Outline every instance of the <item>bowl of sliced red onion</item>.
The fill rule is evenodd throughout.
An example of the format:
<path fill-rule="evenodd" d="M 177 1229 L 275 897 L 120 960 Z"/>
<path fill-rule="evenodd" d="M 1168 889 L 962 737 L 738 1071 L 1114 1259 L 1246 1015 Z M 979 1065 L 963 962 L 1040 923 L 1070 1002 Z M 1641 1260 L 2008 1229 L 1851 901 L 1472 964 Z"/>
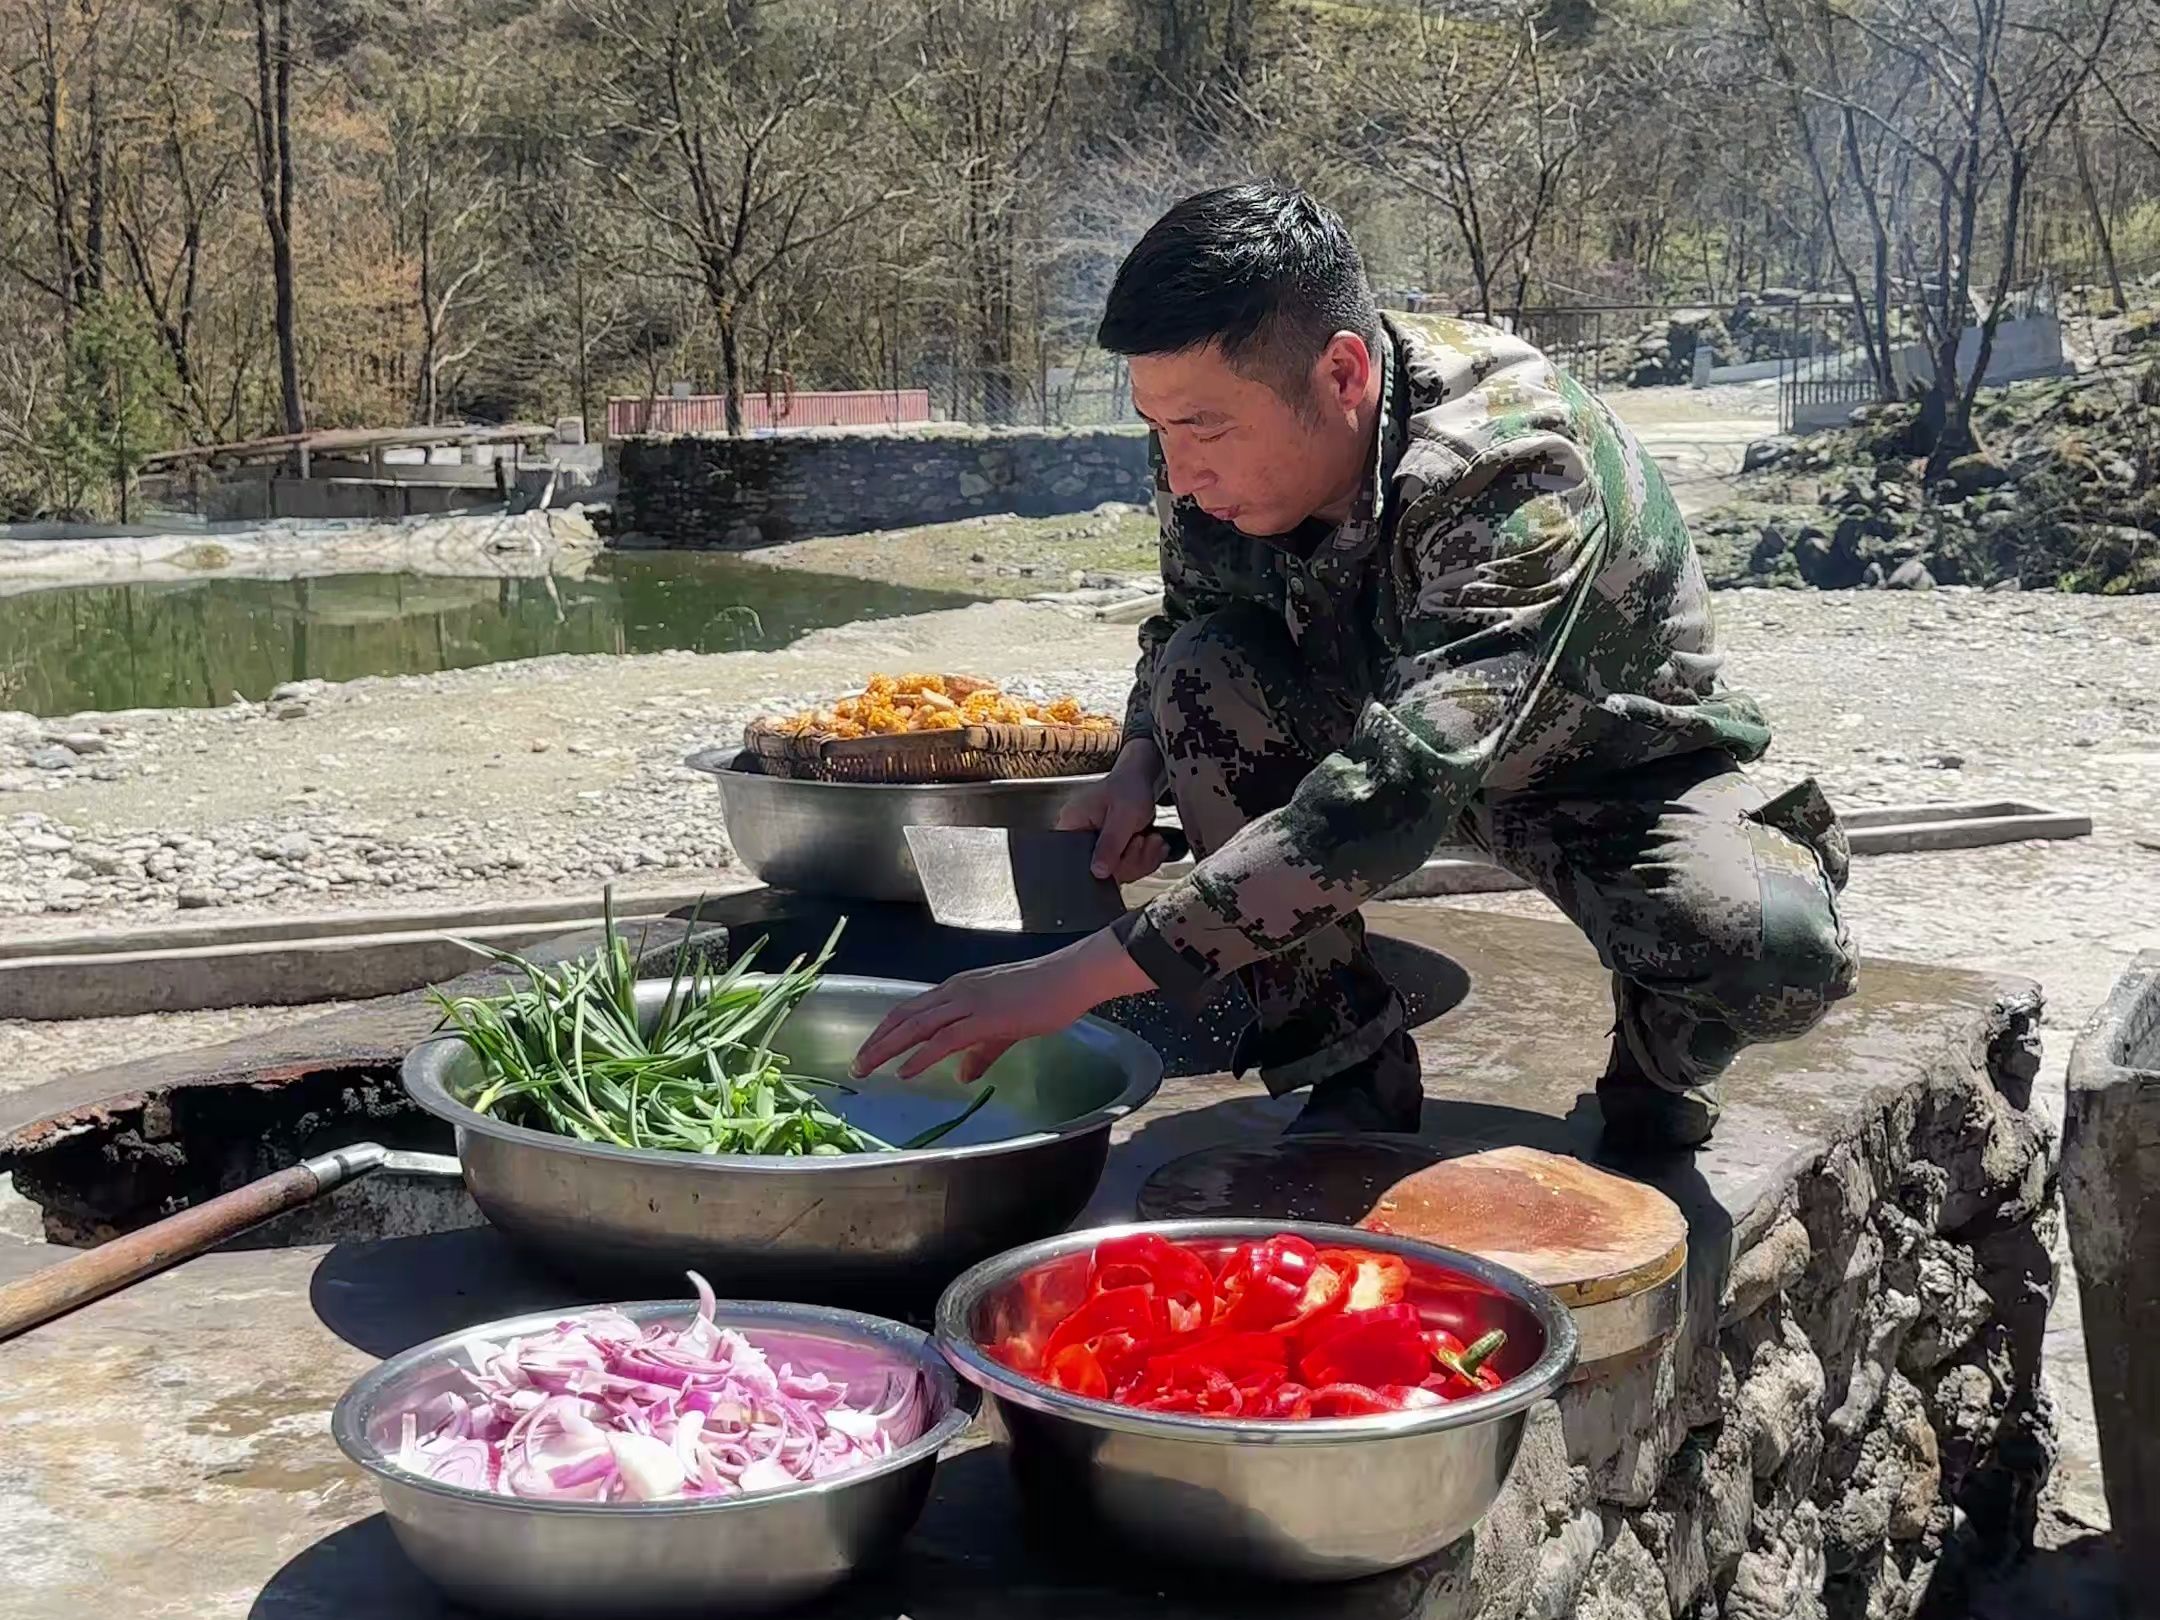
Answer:
<path fill-rule="evenodd" d="M 457 1601 L 496 1612 L 593 1620 L 611 1615 L 760 1613 L 800 1602 L 838 1585 L 898 1547 L 927 1501 L 940 1448 L 969 1424 L 974 1403 L 925 1334 L 885 1319 L 832 1308 L 765 1302 L 720 1302 L 694 1273 L 698 1298 L 526 1315 L 436 1339 L 391 1359 L 358 1380 L 334 1409 L 333 1437 L 376 1480 L 394 1535 L 418 1567 Z"/>

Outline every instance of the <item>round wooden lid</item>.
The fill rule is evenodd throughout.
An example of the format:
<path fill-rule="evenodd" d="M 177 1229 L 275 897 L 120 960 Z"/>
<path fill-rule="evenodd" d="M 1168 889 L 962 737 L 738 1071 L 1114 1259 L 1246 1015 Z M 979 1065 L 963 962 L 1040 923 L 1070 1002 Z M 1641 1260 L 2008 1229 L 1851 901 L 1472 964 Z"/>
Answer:
<path fill-rule="evenodd" d="M 1564 1156 L 1513 1146 L 1448 1155 L 1445 1147 L 1373 1138 L 1287 1137 L 1271 1143 L 1203 1150 L 1167 1164 L 1147 1180 L 1136 1201 L 1142 1219 L 1210 1217 L 1303 1219 L 1362 1225 L 1470 1252 L 1520 1272 L 1549 1288 L 1569 1306 L 1596 1305 L 1638 1293 L 1675 1278 L 1686 1258 L 1686 1223 L 1676 1204 L 1649 1186 Z"/>

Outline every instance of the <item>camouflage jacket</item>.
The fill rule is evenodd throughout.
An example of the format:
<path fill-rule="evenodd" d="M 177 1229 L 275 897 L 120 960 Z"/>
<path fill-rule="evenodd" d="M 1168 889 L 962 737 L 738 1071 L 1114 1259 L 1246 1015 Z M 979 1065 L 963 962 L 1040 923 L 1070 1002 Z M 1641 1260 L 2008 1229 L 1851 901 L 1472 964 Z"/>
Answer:
<path fill-rule="evenodd" d="M 1527 343 L 1490 327 L 1448 320 L 1415 331 L 1389 321 L 1383 345 L 1383 407 L 1372 472 L 1353 515 L 1306 552 L 1249 538 L 1166 491 L 1157 454 L 1163 611 L 1142 625 L 1127 737 L 1151 734 L 1156 664 L 1183 622 L 1240 599 L 1281 612 L 1309 676 L 1357 716 L 1349 741 L 1310 770 L 1287 805 L 1254 821 L 1142 909 L 1125 935 L 1135 960 L 1167 991 L 1191 990 L 1320 929 L 1421 865 L 1478 793 L 1557 790 L 1595 796 L 1598 777 L 1656 758 L 1719 747 L 1745 763 L 1762 755 L 1770 738 L 1756 704 L 1718 682 L 1708 591 L 1684 521 L 1652 460 L 1603 404 Z"/>

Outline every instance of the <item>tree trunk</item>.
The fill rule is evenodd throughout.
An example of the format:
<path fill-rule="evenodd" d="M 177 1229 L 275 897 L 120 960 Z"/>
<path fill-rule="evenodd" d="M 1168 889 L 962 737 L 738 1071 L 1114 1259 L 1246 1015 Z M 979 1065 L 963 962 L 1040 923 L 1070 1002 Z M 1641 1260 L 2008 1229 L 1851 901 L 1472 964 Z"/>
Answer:
<path fill-rule="evenodd" d="M 84 298 L 83 266 L 74 233 L 73 201 L 61 149 L 61 132 L 65 117 L 65 92 L 60 73 L 60 48 L 53 9 L 47 8 L 40 41 L 42 142 L 49 194 L 57 286 L 62 290 L 62 336 L 66 335 Z"/>
<path fill-rule="evenodd" d="M 739 437 L 744 433 L 743 388 L 740 352 L 739 317 L 734 307 L 730 305 L 716 311 L 719 328 L 727 434 L 732 437 Z"/>
<path fill-rule="evenodd" d="M 582 440 L 587 443 L 593 442 L 590 399 L 589 364 L 588 310 L 582 248 L 572 236 L 574 309 L 577 351 L 576 382 Z"/>
<path fill-rule="evenodd" d="M 418 298 L 422 330 L 421 337 L 419 413 L 424 425 L 431 427 L 437 424 L 439 406 L 437 380 L 439 345 L 437 315 L 434 300 L 432 246 L 432 199 L 430 182 L 423 182 L 422 207 L 419 229 Z"/>
<path fill-rule="evenodd" d="M 281 389 L 285 432 L 295 435 L 307 431 L 299 371 L 295 274 L 292 249 L 294 175 L 290 105 L 291 71 L 290 0 L 255 0 L 258 110 L 257 153 L 264 223 L 271 242 L 274 291 L 274 323 L 279 349 Z M 276 9 L 274 44 L 269 10 L 273 2 Z"/>
<path fill-rule="evenodd" d="M 88 4 L 83 7 L 86 22 L 91 25 L 88 69 L 87 104 L 90 141 L 89 168 L 85 196 L 85 286 L 92 296 L 102 291 L 105 282 L 107 191 L 106 131 L 102 92 L 102 52 Z"/>
<path fill-rule="evenodd" d="M 2082 194 L 2088 210 L 2113 300 L 2112 309 L 2119 313 L 2128 307 L 2115 252 L 2112 235 L 2093 175 L 2080 107 L 2074 106 L 2072 112 L 2072 145 Z"/>

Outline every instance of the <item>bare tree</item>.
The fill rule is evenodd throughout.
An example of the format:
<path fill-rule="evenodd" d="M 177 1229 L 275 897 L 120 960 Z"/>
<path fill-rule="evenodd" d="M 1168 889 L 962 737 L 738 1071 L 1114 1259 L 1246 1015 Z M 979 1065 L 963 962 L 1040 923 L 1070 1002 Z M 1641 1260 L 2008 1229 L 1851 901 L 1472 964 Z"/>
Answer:
<path fill-rule="evenodd" d="M 435 425 L 442 410 L 444 378 L 488 341 L 491 331 L 489 295 L 502 250 L 497 218 L 505 205 L 505 187 L 482 138 L 484 82 L 469 65 L 455 61 L 444 69 L 421 64 L 406 77 L 391 111 L 389 188 L 402 251 L 410 262 L 419 339 L 414 408 L 420 422 Z"/>
<path fill-rule="evenodd" d="M 1040 213 L 1047 159 L 1062 121 L 1078 23 L 1075 0 L 917 0 L 915 45 L 923 70 L 891 99 L 917 159 L 918 208 L 934 219 L 942 254 L 938 272 L 962 294 L 947 301 L 965 357 L 969 392 L 985 421 L 1008 422 L 1025 388 L 1019 372 L 1027 343 L 1020 326 L 1044 249 Z"/>
<path fill-rule="evenodd" d="M 214 436 L 236 430 L 232 413 L 213 396 L 198 347 L 202 311 L 219 229 L 224 224 L 246 156 L 205 108 L 201 91 L 216 38 L 213 18 L 186 8 L 171 8 L 156 14 L 137 53 L 143 65 L 133 90 L 139 141 L 113 186 L 115 224 L 133 288 L 167 352 L 179 394 L 171 408 L 185 430 Z"/>
<path fill-rule="evenodd" d="M 1886 396 L 1894 396 L 1903 379 L 1892 343 L 1892 309 L 1901 304 L 1920 328 L 1926 354 L 1920 431 L 1934 471 L 1973 449 L 1972 409 L 2006 311 L 2029 213 L 2028 184 L 2040 155 L 2083 92 L 2115 35 L 2125 0 L 1975 0 L 1954 7 L 1931 0 L 1883 0 L 1862 8 L 1821 0 L 1738 0 L 1744 14 L 1767 45 L 1813 174 L 1821 223 L 1859 310 L 1870 359 Z M 1855 233 L 1871 253 L 1871 279 L 1863 283 L 1844 244 Z M 1977 323 L 1977 341 L 1968 358 L 1964 334 Z"/>
<path fill-rule="evenodd" d="M 0 38 L 14 42 L 21 54 L 0 61 L 0 150 L 7 154 L 0 179 L 22 207 L 43 219 L 40 233 L 24 229 L 6 244 L 5 267 L 56 303 L 63 325 L 102 290 L 107 280 L 114 160 L 111 71 L 129 58 L 137 21 L 133 0 L 13 0 L 0 8 Z"/>
<path fill-rule="evenodd" d="M 1552 64 L 1535 15 L 1520 15 L 1498 40 L 1487 26 L 1469 27 L 1420 0 L 1408 51 L 1389 47 L 1358 76 L 1359 101 L 1370 110 L 1363 132 L 1366 155 L 1375 172 L 1444 213 L 1460 243 L 1480 310 L 1520 312 L 1534 278 L 1541 237 L 1560 202 L 1582 207 L 1586 189 L 1574 180 L 1593 86 L 1580 74 Z"/>
<path fill-rule="evenodd" d="M 274 294 L 274 325 L 277 339 L 284 428 L 290 434 L 305 432 L 307 420 L 300 377 L 296 280 L 293 249 L 295 182 L 292 103 L 293 60 L 290 0 L 253 0 L 256 88 L 249 104 L 262 219 L 270 248 Z"/>
<path fill-rule="evenodd" d="M 816 250 L 898 195 L 849 158 L 870 116 L 866 56 L 877 40 L 878 12 L 860 0 L 577 0 L 606 43 L 607 57 L 599 88 L 627 150 L 615 174 L 628 201 L 661 228 L 669 268 L 700 286 L 717 330 L 729 432 L 742 431 L 743 321 L 760 288 L 779 268 Z"/>

